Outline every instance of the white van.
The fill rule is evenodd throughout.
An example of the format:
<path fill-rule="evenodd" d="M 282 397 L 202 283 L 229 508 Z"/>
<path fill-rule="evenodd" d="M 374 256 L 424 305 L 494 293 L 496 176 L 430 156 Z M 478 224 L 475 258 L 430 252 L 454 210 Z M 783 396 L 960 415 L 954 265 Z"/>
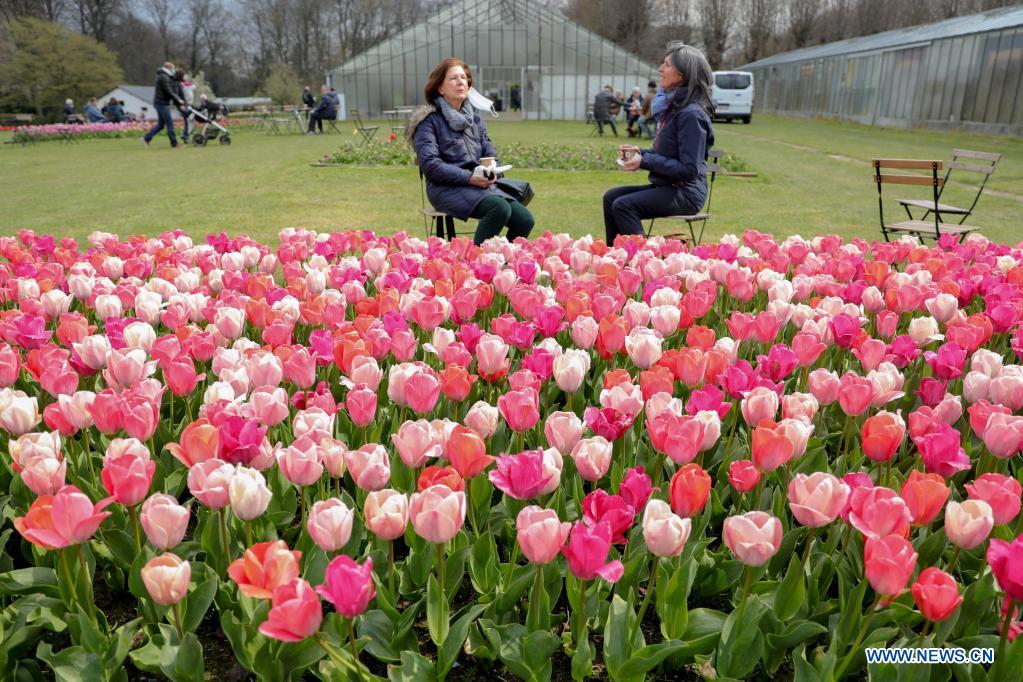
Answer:
<path fill-rule="evenodd" d="M 715 71 L 714 76 L 714 83 L 712 95 L 717 105 L 715 117 L 727 120 L 741 119 L 745 125 L 751 122 L 754 97 L 754 91 L 753 74 L 749 72 L 735 71 Z"/>

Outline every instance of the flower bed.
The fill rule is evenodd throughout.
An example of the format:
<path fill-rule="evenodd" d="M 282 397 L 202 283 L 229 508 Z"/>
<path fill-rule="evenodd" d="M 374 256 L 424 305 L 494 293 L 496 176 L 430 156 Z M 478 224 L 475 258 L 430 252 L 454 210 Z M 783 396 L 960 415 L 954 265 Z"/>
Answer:
<path fill-rule="evenodd" d="M 831 680 L 864 674 L 866 646 L 987 648 L 996 661 L 931 666 L 942 678 L 1013 680 L 1023 660 L 1020 451 L 1023 440 L 1023 251 L 976 238 L 939 244 L 843 242 L 832 236 L 782 241 L 753 231 L 688 251 L 678 240 L 623 238 L 614 249 L 598 240 L 546 234 L 529 243 L 445 241 L 359 232 L 324 234 L 289 227 L 276 250 L 250 239 L 211 235 L 198 245 L 181 231 L 125 241 L 95 232 L 88 247 L 28 231 L 0 239 L 0 427 L 10 436 L 1 474 L 0 657 L 12 677 L 39 679 L 47 667 L 60 679 L 126 679 L 125 668 L 178 681 L 203 680 L 206 664 L 226 675 L 232 666 L 211 652 L 226 651 L 259 680 L 480 677 L 637 680 L 650 676 Z M 870 664 L 871 676 L 896 680 L 894 664 Z"/>
<path fill-rule="evenodd" d="M 499 154 L 500 162 L 522 168 L 561 170 L 611 170 L 617 168 L 615 164 L 618 154 L 618 148 L 605 145 L 569 144 L 537 144 L 517 143 L 500 146 Z M 359 145 L 353 142 L 343 142 L 336 151 L 322 155 L 319 165 L 410 166 L 415 164 L 415 151 L 401 139 L 395 138 L 388 142 L 373 142 Z M 731 154 L 725 154 L 721 159 L 722 166 L 728 171 L 743 172 L 751 170 L 745 161 Z"/>
<path fill-rule="evenodd" d="M 54 124 L 31 126 L 21 126 L 14 129 L 11 141 L 18 142 L 32 140 L 36 141 L 59 140 L 72 136 L 76 139 L 120 138 L 137 137 L 146 132 L 156 124 L 154 119 L 144 121 L 129 121 L 118 123 Z M 259 121 L 251 118 L 233 119 L 217 119 L 219 125 L 243 129 L 254 128 Z M 180 136 L 182 128 L 181 120 L 175 121 L 176 131 Z M 198 125 L 193 122 L 192 126 Z"/>

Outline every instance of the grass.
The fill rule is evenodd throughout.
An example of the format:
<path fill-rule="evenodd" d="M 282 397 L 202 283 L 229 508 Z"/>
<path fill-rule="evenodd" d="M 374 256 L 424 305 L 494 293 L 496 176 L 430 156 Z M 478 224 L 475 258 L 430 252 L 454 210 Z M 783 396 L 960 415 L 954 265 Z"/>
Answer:
<path fill-rule="evenodd" d="M 422 234 L 419 182 L 415 168 L 316 168 L 309 165 L 343 140 L 353 139 L 351 126 L 342 126 L 342 136 L 272 136 L 260 131 L 238 130 L 230 147 L 170 149 L 165 136 L 158 137 L 148 151 L 135 139 L 87 140 L 71 145 L 51 141 L 31 146 L 0 146 L 0 178 L 5 196 L 0 202 L 0 234 L 10 234 L 23 228 L 81 239 L 96 229 L 127 235 L 181 228 L 195 235 L 223 230 L 273 242 L 282 226 L 301 226 L 324 230 L 356 228 L 388 233 L 403 229 Z M 873 156 L 948 159 L 953 147 L 1002 152 L 1003 158 L 987 186 L 996 191 L 983 195 L 972 223 L 981 226 L 986 237 L 1015 243 L 1023 237 L 1017 217 L 1023 205 L 1023 139 L 959 133 L 895 130 L 832 122 L 756 116 L 752 125 L 718 123 L 716 145 L 733 154 L 759 175 L 755 179 L 719 177 L 714 192 L 709 236 L 753 228 L 778 235 L 836 233 L 846 238 L 879 238 L 876 193 L 868 163 Z M 603 235 L 601 196 L 612 185 L 644 183 L 645 175 L 627 175 L 619 171 L 561 171 L 517 168 L 512 175 L 530 180 L 537 194 L 530 207 L 537 219 L 537 229 Z M 502 144 L 518 142 L 616 146 L 625 139 L 589 137 L 589 127 L 579 122 L 497 122 L 487 122 L 499 153 Z M 942 200 L 957 204 L 971 196 L 968 189 L 954 182 Z M 927 188 L 895 186 L 892 196 L 923 196 Z M 891 216 L 898 216 L 898 206 L 890 201 Z"/>

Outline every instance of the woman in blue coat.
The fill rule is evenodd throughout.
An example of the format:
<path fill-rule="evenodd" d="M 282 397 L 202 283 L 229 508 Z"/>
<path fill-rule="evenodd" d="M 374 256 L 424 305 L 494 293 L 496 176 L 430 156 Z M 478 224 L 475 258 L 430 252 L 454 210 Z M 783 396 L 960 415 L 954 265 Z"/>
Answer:
<path fill-rule="evenodd" d="M 496 157 L 495 149 L 481 118 L 468 99 L 473 80 L 469 66 L 457 58 L 448 58 L 441 62 L 431 73 L 424 89 L 427 105 L 419 109 L 411 118 L 408 133 L 413 142 L 420 168 L 426 179 L 427 196 L 434 207 L 459 219 L 478 218 L 479 222 L 474 237 L 474 243 L 478 245 L 499 233 L 503 227 L 508 226 L 507 238 L 511 241 L 518 237 L 528 237 L 535 221 L 526 207 L 496 187 L 494 177 L 488 177 L 480 164 L 483 157 Z"/>
<path fill-rule="evenodd" d="M 691 215 L 697 213 L 705 203 L 707 193 L 706 170 L 707 153 L 715 143 L 711 119 L 714 108 L 712 96 L 713 73 L 704 55 L 694 47 L 683 45 L 668 52 L 659 68 L 659 85 L 666 93 L 667 105 L 658 115 L 658 126 L 653 148 L 646 149 L 625 145 L 621 147 L 624 170 L 634 172 L 641 169 L 649 172 L 647 185 L 615 187 L 604 194 L 603 204 L 607 245 L 612 245 L 618 234 L 644 234 L 641 220 L 674 215 Z"/>

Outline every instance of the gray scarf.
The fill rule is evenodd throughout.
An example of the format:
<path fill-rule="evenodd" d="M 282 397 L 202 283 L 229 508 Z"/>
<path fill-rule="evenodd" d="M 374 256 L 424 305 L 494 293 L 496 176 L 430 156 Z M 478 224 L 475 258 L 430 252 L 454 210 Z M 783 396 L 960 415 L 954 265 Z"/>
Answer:
<path fill-rule="evenodd" d="M 461 133 L 471 159 L 478 161 L 482 154 L 482 143 L 478 136 L 474 125 L 475 111 L 468 99 L 464 101 L 460 109 L 456 111 L 443 97 L 439 97 L 434 101 L 437 108 L 453 131 Z"/>

